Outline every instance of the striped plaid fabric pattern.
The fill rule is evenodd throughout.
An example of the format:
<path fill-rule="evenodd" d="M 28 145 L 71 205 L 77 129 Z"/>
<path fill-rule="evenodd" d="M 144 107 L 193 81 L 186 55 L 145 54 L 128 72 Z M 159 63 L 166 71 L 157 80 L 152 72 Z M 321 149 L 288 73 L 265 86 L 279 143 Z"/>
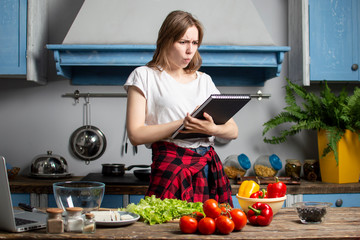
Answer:
<path fill-rule="evenodd" d="M 159 198 L 174 198 L 194 202 L 204 202 L 208 199 L 214 199 L 221 203 L 228 203 L 233 206 L 231 195 L 231 186 L 229 180 L 225 174 L 220 160 L 212 146 L 209 151 L 203 156 L 189 149 L 180 147 L 172 143 L 166 142 L 157 142 L 152 144 L 153 160 L 152 166 L 152 171 L 149 188 L 146 194 L 148 196 L 154 195 Z M 203 169 L 206 164 L 209 164 L 209 173 L 207 180 Z"/>

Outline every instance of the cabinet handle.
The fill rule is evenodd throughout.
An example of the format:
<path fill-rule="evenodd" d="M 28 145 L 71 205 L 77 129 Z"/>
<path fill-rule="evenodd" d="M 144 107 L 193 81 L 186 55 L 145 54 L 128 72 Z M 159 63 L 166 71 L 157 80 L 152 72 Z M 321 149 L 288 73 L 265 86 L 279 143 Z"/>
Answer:
<path fill-rule="evenodd" d="M 351 68 L 353 71 L 359 70 L 358 69 L 358 64 L 353 64 Z"/>
<path fill-rule="evenodd" d="M 341 199 L 337 199 L 335 203 L 336 208 L 337 207 L 341 207 L 343 203 L 343 200 Z"/>

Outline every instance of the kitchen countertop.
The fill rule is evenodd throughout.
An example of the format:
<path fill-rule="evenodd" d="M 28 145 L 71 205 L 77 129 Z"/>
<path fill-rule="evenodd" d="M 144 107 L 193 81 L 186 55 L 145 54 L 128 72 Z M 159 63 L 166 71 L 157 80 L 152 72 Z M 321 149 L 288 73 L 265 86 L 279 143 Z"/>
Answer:
<path fill-rule="evenodd" d="M 360 183 L 335 184 L 333 183 L 324 183 L 319 181 L 313 182 L 307 181 L 302 179 L 300 185 L 287 185 L 287 194 L 316 194 L 339 193 L 360 193 Z M 54 182 L 65 181 L 78 181 L 85 177 L 81 176 L 73 176 L 68 178 L 60 179 L 42 179 L 30 178 L 26 176 L 16 176 L 14 179 L 10 180 L 10 188 L 12 193 L 28 193 L 49 194 L 53 193 L 52 185 Z M 147 185 L 115 184 L 106 184 L 105 194 L 125 194 L 144 195 L 148 187 Z M 235 195 L 238 191 L 240 185 L 236 184 L 235 180 L 231 180 L 232 184 L 232 194 Z M 134 174 L 128 173 L 123 176 L 126 177 L 133 177 Z"/>
<path fill-rule="evenodd" d="M 211 235 L 189 234 L 183 234 L 181 233 L 177 222 L 166 223 L 158 225 L 149 225 L 139 221 L 131 225 L 111 228 L 100 228 L 99 226 L 94 234 L 67 233 L 61 234 L 46 234 L 45 229 L 22 233 L 12 233 L 0 232 L 0 239 L 98 239 L 234 239 L 275 239 L 273 240 L 287 239 L 360 239 L 360 208 L 330 208 L 326 220 L 320 224 L 301 224 L 293 208 L 282 208 L 274 218 L 270 225 L 265 227 L 259 227 L 248 224 L 239 232 L 234 232 L 228 235 L 223 235 L 215 234 Z"/>

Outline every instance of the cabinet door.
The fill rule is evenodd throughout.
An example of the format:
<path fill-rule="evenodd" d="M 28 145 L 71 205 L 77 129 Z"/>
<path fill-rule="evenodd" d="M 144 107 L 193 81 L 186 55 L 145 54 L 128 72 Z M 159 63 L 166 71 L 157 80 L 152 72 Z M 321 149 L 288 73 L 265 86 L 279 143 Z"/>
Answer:
<path fill-rule="evenodd" d="M 353 64 L 359 64 L 359 12 L 360 5 L 358 0 L 309 0 L 309 17 L 310 59 L 310 81 L 317 81 L 325 80 L 332 81 L 359 81 L 359 70 L 352 70 Z"/>
<path fill-rule="evenodd" d="M 27 0 L 1 0 L 0 3 L 0 75 L 22 75 L 26 74 L 26 30 L 27 8 Z"/>
<path fill-rule="evenodd" d="M 341 199 L 342 205 L 340 206 L 345 207 L 360 207 L 360 193 L 348 193 L 346 194 L 304 194 L 303 197 L 303 201 L 312 201 L 325 202 L 329 202 L 333 204 L 332 207 L 336 207 L 336 201 Z"/>

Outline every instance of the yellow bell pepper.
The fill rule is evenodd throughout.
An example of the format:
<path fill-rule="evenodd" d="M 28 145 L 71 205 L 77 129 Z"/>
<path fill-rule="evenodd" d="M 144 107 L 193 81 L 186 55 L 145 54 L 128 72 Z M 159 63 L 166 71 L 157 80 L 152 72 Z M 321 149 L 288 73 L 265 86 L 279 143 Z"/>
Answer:
<path fill-rule="evenodd" d="M 260 187 L 255 181 L 251 180 L 246 180 L 241 183 L 238 193 L 238 195 L 242 197 L 246 197 L 249 198 L 252 193 L 259 191 Z"/>

